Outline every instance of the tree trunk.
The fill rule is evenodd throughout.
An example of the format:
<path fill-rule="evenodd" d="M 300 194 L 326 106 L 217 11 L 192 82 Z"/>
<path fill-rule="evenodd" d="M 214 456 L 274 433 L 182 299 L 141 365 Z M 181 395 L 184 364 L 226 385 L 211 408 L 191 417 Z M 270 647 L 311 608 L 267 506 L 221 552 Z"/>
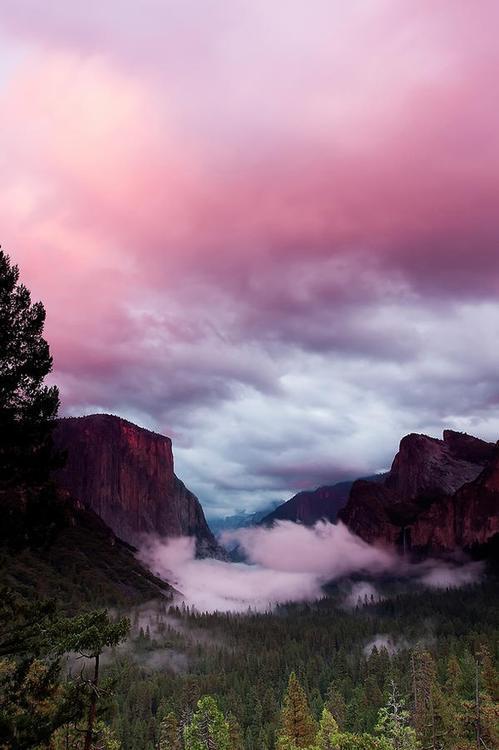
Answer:
<path fill-rule="evenodd" d="M 84 750 L 91 750 L 93 734 L 93 728 L 96 716 L 97 698 L 97 690 L 99 675 L 99 654 L 97 654 L 95 658 L 94 677 L 92 683 L 92 690 L 88 715 L 87 728 L 85 738 Z"/>
<path fill-rule="evenodd" d="M 480 686 L 479 677 L 480 673 L 479 668 L 479 662 L 477 658 L 476 663 L 475 686 L 475 714 L 476 736 L 476 741 L 477 749 L 480 750 L 481 740 L 480 713 Z"/>

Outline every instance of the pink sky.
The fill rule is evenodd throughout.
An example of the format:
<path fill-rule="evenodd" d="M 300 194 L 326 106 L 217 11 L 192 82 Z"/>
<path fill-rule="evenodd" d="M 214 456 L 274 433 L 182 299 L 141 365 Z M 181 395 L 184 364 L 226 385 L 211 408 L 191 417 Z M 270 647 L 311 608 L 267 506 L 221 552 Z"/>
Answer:
<path fill-rule="evenodd" d="M 286 496 L 297 489 L 386 468 L 403 433 L 424 430 L 436 435 L 445 425 L 496 439 L 499 435 L 497 365 L 499 311 L 499 92 L 498 3 L 449 0 L 265 1 L 261 0 L 128 0 L 80 3 L 3 0 L 0 67 L 2 200 L 0 206 L 3 247 L 20 266 L 25 281 L 48 308 L 47 330 L 66 414 L 103 410 L 120 414 L 173 436 L 179 473 L 214 513 Z"/>

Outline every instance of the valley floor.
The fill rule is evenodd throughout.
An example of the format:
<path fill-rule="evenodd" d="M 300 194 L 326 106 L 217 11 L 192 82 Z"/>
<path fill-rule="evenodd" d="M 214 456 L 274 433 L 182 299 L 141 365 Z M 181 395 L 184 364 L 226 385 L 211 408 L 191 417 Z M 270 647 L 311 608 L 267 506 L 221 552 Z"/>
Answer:
<path fill-rule="evenodd" d="M 490 750 L 498 746 L 499 716 L 497 668 L 499 653 L 499 603 L 497 579 L 491 576 L 481 584 L 447 591 L 409 590 L 395 580 L 384 584 L 382 601 L 363 600 L 353 609 L 344 608 L 344 591 L 334 587 L 324 599 L 314 604 L 281 607 L 272 613 L 220 614 L 203 615 L 159 603 L 134 611 L 132 643 L 115 654 L 107 670 L 116 679 L 117 689 L 112 724 L 124 750 L 156 750 L 161 716 L 173 715 L 180 726 L 189 720 L 199 697 L 209 694 L 215 697 L 223 713 L 234 718 L 241 731 L 243 750 L 270 750 L 274 748 L 282 701 L 290 673 L 294 671 L 304 689 L 313 716 L 317 721 L 326 705 L 343 731 L 357 734 L 374 732 L 380 709 L 386 702 L 392 680 L 404 699 L 422 747 L 454 749 L 476 746 L 476 687 L 478 678 L 482 742 Z"/>

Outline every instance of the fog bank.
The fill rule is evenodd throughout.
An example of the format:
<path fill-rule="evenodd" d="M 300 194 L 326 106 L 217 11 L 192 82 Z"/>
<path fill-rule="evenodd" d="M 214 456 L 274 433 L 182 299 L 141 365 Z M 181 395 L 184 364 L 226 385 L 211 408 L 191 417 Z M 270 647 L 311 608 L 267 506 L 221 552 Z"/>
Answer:
<path fill-rule="evenodd" d="M 292 602 L 314 601 L 322 597 L 324 584 L 351 576 L 364 575 L 370 577 L 388 574 L 407 578 L 414 585 L 421 585 L 433 588 L 450 588 L 469 584 L 479 579 L 483 569 L 480 563 L 457 564 L 432 560 L 417 564 L 411 564 L 390 551 L 367 543 L 352 533 L 341 522 L 335 525 L 324 521 L 319 522 L 313 527 L 307 527 L 287 521 L 279 521 L 272 528 L 260 527 L 245 528 L 227 532 L 222 537 L 225 542 L 236 542 L 246 555 L 247 563 L 232 563 L 209 558 L 199 560 L 195 556 L 195 539 L 186 537 L 164 540 L 151 537 L 146 538 L 139 554 L 142 561 L 155 573 L 172 584 L 181 593 L 184 601 L 198 610 L 207 612 L 220 611 L 244 612 L 248 610 L 267 611 L 277 605 Z M 352 590 L 346 601 L 347 606 L 379 601 L 380 595 L 370 582 L 357 582 L 352 585 Z"/>

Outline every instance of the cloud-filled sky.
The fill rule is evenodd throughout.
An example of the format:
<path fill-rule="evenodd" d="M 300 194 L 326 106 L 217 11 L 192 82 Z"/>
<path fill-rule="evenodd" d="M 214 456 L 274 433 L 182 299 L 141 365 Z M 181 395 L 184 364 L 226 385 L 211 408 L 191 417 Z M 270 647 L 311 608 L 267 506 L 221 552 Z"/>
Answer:
<path fill-rule="evenodd" d="M 493 0 L 402 0 L 250 0 L 115 0 L 68 3 L 57 0 L 3 0 L 0 21 L 0 142 L 2 246 L 21 267 L 23 278 L 48 309 L 47 329 L 65 414 L 105 411 L 120 414 L 173 437 L 177 471 L 213 514 L 254 507 L 273 498 L 287 498 L 297 490 L 386 468 L 403 434 L 421 430 L 436 435 L 447 426 L 495 439 L 499 436 L 497 354 L 499 347 L 499 91 L 497 87 L 499 5 Z"/>

